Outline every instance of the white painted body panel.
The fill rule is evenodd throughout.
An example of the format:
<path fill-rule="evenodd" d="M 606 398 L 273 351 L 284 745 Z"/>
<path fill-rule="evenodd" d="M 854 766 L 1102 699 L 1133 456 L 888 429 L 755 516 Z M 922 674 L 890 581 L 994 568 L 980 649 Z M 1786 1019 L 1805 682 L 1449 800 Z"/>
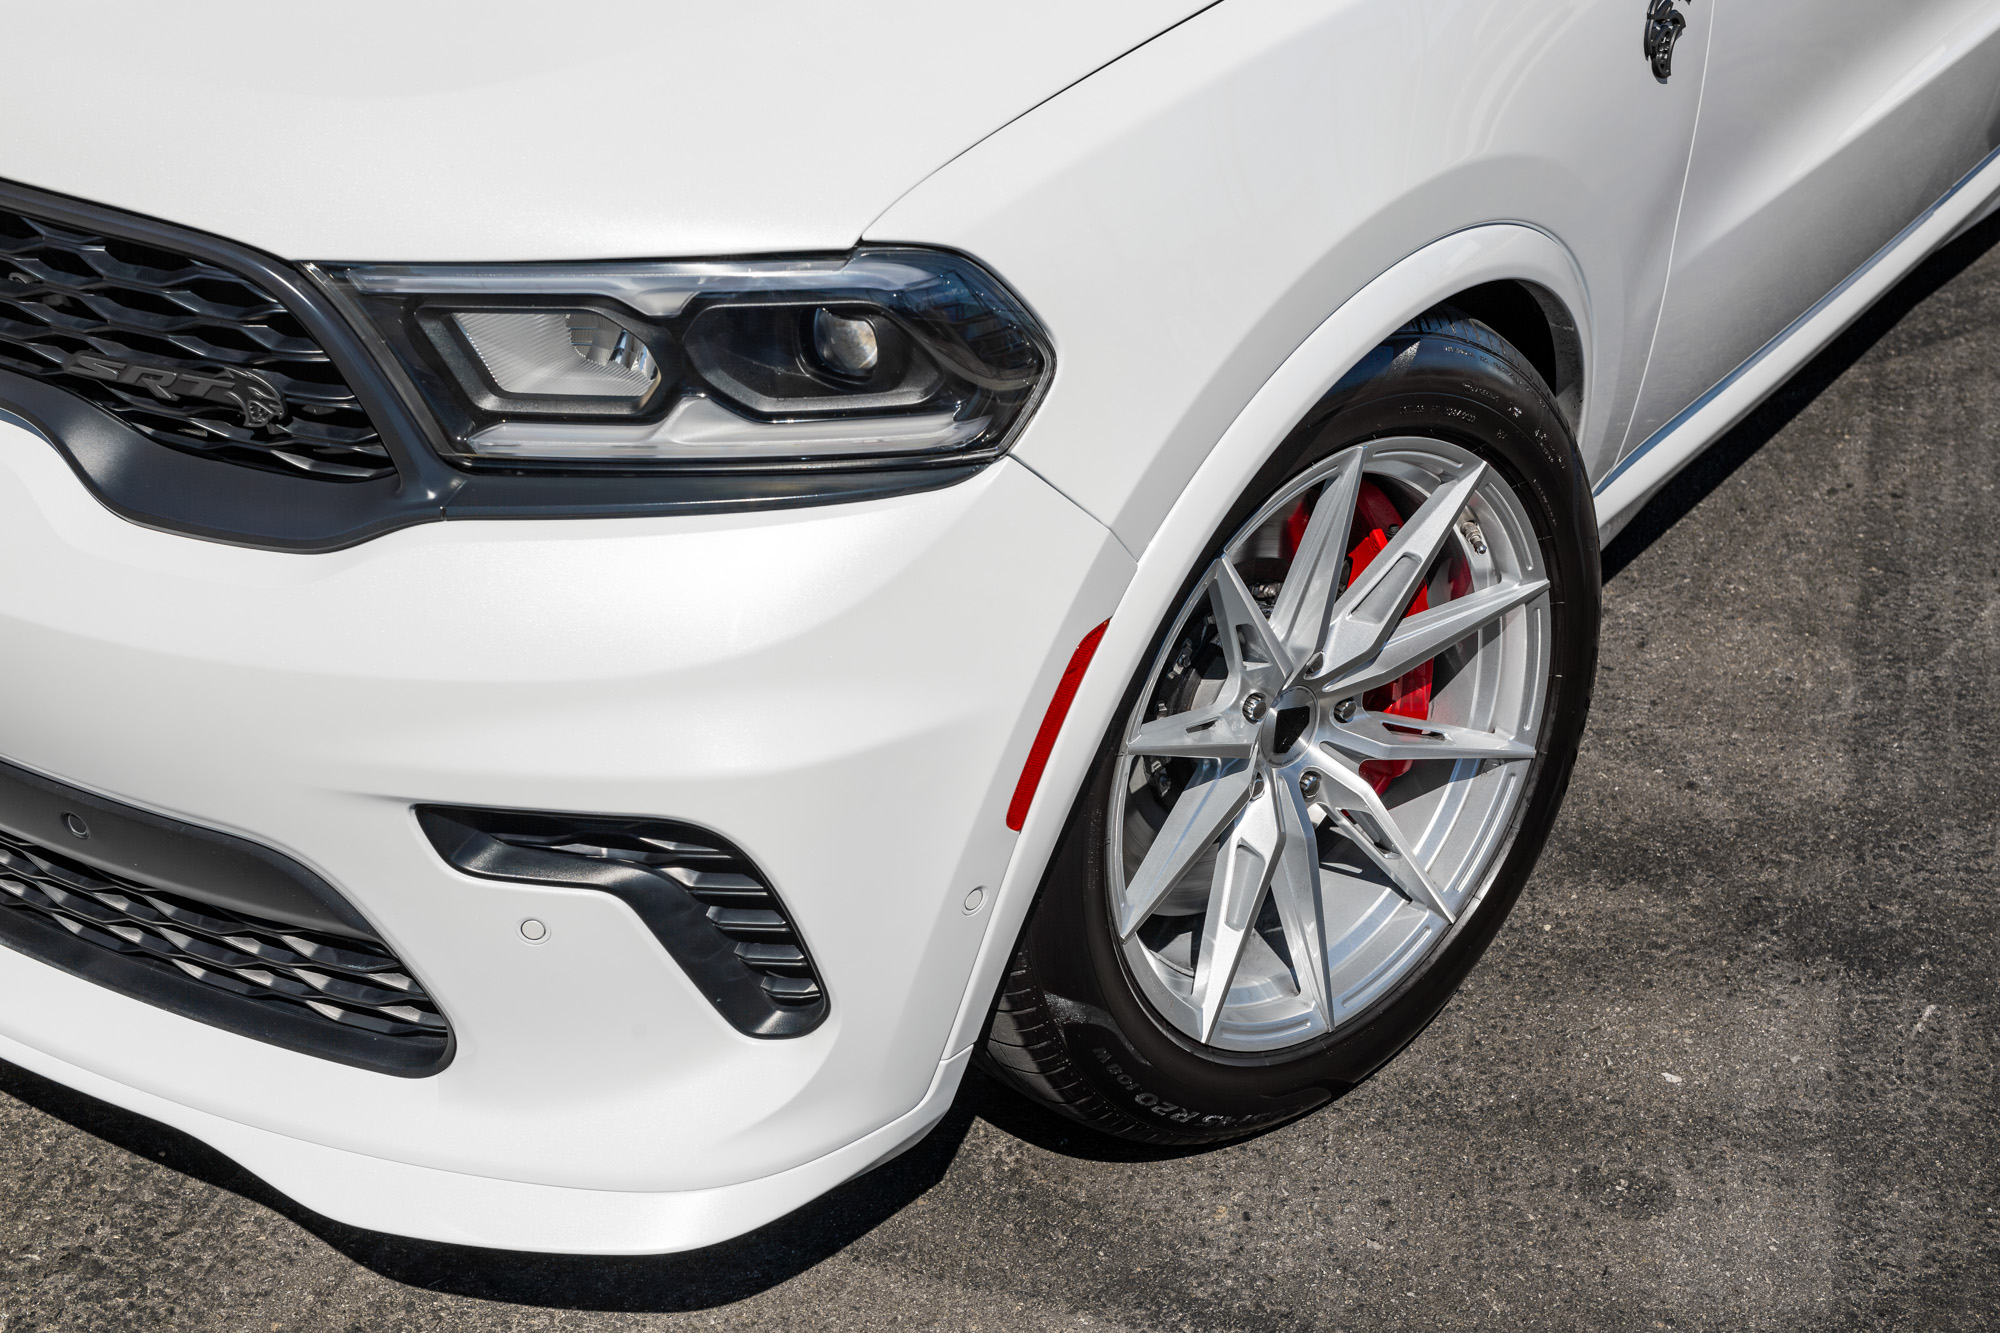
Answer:
<path fill-rule="evenodd" d="M 2000 143 L 2000 8 L 1983 0 L 1763 0 L 1718 6 L 1714 45 L 1676 243 L 1672 277 L 1646 387 L 1626 440 L 1629 451 L 1762 347 L 1878 251 Z"/>
<path fill-rule="evenodd" d="M 1413 3 L 1225 4 L 1209 9 L 958 158 L 871 226 L 871 238 L 943 242 L 982 256 L 1047 320 L 1058 344 L 1058 379 L 1018 455 L 1113 529 L 1132 550 L 1143 548 L 1206 454 L 1267 378 L 1333 310 L 1407 256 L 1444 235 L 1490 222 L 1517 221 L 1547 232 L 1569 251 L 1589 293 L 1588 388 L 1578 442 L 1594 475 L 1614 462 L 1642 374 L 1668 266 L 1674 211 L 1694 127 L 1708 19 L 1698 5 L 1681 50 L 1686 73 L 1662 87 L 1635 58 L 1641 25 L 1628 6 L 1592 0 L 1523 0 L 1499 5 L 1423 0 Z M 1021 182 L 1005 193 L 989 188 L 994 178 Z"/>
<path fill-rule="evenodd" d="M 0 424 L 0 566 L 26 574 L 0 583 L 0 729 L 10 761 L 186 819 L 251 834 L 322 872 L 411 960 L 455 1026 L 459 1052 L 441 1075 L 393 1079 L 237 1037 L 92 987 L 0 949 L 0 1033 L 152 1095 L 272 1133 L 440 1170 L 591 1190 L 685 1191 L 757 1178 L 821 1157 L 913 1110 L 933 1082 L 986 915 L 961 909 L 971 888 L 998 885 L 1014 840 L 1001 818 L 1045 700 L 1077 637 L 1110 613 L 1132 564 L 1105 529 L 1011 461 L 962 485 L 904 499 L 728 519 L 427 524 L 333 555 L 297 556 L 198 542 L 133 526 L 98 506 L 41 438 Z M 414 825 L 413 799 L 550 809 L 674 812 L 734 840 L 771 875 L 836 999 L 827 1023 L 794 1041 L 757 1041 L 731 1030 L 622 903 L 594 892 L 476 881 L 445 867 Z M 516 931 L 525 916 L 548 923 L 550 939 L 529 947 Z M 1023 532 L 1035 541 L 1002 568 L 990 556 Z M 926 607 L 927 644 L 908 637 L 911 608 Z M 898 667 L 884 664 L 874 646 L 902 638 Z"/>
<path fill-rule="evenodd" d="M 885 206 L 972 143 L 1193 11 L 1205 0 L 1023 0 L 1000 11 L 950 13 L 904 0 L 727 4 L 674 0 L 592 9 L 509 0 L 345 0 L 330 11 L 227 0 L 194 8 L 112 0 L 82 10 L 10 0 L 0 11 L 11 66 L 0 95 L 0 176 L 214 232 L 286 257 L 362 261 L 595 259 L 846 249 Z"/>
<path fill-rule="evenodd" d="M 1601 537 L 1608 541 L 1689 462 L 1749 413 L 1929 255 L 1987 217 L 2000 205 L 2000 152 L 1985 161 L 1874 256 L 1729 375 L 1647 439 L 1595 485 L 1595 506 Z"/>
<path fill-rule="evenodd" d="M 1606 532 L 2000 189 L 1990 168 L 1878 254 L 1957 174 L 1914 167 L 1902 195 L 1733 288 L 1698 277 L 1725 242 L 1675 251 L 1683 181 L 1716 179 L 1713 234 L 1749 237 L 1817 189 L 1748 191 L 1768 145 L 1704 168 L 1704 64 L 1739 10 L 1696 2 L 1671 83 L 1656 83 L 1639 58 L 1638 0 L 1230 0 L 1188 4 L 1029 8 L 1004 22 L 916 7 L 657 7 L 617 31 L 517 8 L 337 8 L 353 22 L 245 7 L 223 43 L 242 78 L 163 98 L 209 52 L 168 10 L 113 6 L 88 20 L 113 31 L 96 99 L 55 121 L 60 63 L 28 62 L 0 93 L 0 175 L 207 229 L 293 259 L 562 260 L 844 249 L 862 239 L 957 247 L 988 265 L 1032 306 L 1056 345 L 1055 384 L 1011 456 L 958 486 L 894 500 L 731 517 L 429 523 L 324 556 L 246 550 L 137 528 L 100 507 L 42 438 L 0 420 L 0 756 L 108 795 L 261 840 L 326 874 L 416 967 L 456 1027 L 459 1054 L 442 1075 L 402 1081 L 330 1064 L 176 1018 L 0 949 L 0 1056 L 196 1134 L 319 1211 L 356 1225 L 505 1248 L 640 1253 L 710 1244 L 777 1216 L 906 1146 L 947 1107 L 1081 779 L 1158 627 L 1229 505 L 1303 414 L 1389 332 L 1452 293 L 1502 278 L 1535 283 L 1567 309 L 1585 364 L 1578 435 Z M 709 826 L 768 871 L 826 976 L 832 1017 L 806 1038 L 759 1043 L 728 1028 L 623 905 L 602 895 L 467 879 L 438 860 L 409 813 L 419 801 L 659 815 Z M 1691 413 L 1707 369 L 1676 390 L 1652 353 L 1665 299 L 1742 341 L 1763 360 Z M 1973 102 L 1953 79 L 1987 55 L 2000 4 L 1936 0 L 1954 59 L 1908 63 L 1899 106 Z M 1002 817 L 1043 710 L 1078 639 L 1111 620 L 1018 837 Z M 1825 97 L 1786 132 L 1816 146 L 1899 119 Z M 18 5 L 4 19 L 18 46 L 59 50 L 81 17 Z M 1641 389 L 1674 422 L 1630 455 Z M 1874 253 L 1870 268 L 1769 347 L 1770 338 Z M 530 914 L 550 924 L 548 944 L 525 947 L 515 925 Z M 183 156 L 132 148 L 135 123 Z M 221 145 L 194 133 L 222 118 L 242 131 Z M 1962 128 L 1937 163 L 1978 141 Z"/>

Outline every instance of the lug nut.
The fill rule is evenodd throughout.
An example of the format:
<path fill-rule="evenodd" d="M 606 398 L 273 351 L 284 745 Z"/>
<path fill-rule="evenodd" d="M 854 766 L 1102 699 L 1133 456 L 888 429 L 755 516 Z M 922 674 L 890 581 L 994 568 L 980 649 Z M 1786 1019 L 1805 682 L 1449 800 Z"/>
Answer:
<path fill-rule="evenodd" d="M 1242 707 L 1243 716 L 1250 722 L 1255 723 L 1260 721 L 1267 711 L 1267 702 L 1264 696 L 1253 692 L 1244 699 Z"/>
<path fill-rule="evenodd" d="M 1336 720 L 1342 723 L 1349 722 L 1354 716 L 1358 709 L 1358 702 L 1355 698 L 1351 697 L 1339 701 L 1335 704 L 1332 711 Z"/>
<path fill-rule="evenodd" d="M 1321 786 L 1321 779 L 1319 773 L 1308 771 L 1302 775 L 1299 781 L 1300 792 L 1305 797 L 1309 799 L 1315 796 Z"/>
<path fill-rule="evenodd" d="M 1325 662 L 1324 653 L 1315 653 L 1304 666 L 1304 675 L 1308 677 L 1318 675 L 1323 669 Z"/>

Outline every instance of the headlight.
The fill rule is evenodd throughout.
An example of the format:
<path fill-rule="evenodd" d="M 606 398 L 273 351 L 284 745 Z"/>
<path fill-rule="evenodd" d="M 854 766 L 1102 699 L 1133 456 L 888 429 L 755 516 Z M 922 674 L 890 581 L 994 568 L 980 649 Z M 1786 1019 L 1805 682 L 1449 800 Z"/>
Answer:
<path fill-rule="evenodd" d="M 969 462 L 1006 449 L 1042 394 L 1053 363 L 1047 339 L 1026 310 L 989 274 L 961 256 L 909 249 L 875 249 L 834 260 L 461 266 L 326 265 L 316 271 L 373 325 L 438 421 L 462 465 L 543 470 L 664 469 L 884 462 Z"/>

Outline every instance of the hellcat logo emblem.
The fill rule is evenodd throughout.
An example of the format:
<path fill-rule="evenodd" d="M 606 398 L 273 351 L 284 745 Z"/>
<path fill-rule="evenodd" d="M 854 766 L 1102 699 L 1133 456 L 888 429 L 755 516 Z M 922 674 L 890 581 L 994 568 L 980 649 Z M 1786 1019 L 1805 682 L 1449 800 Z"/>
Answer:
<path fill-rule="evenodd" d="M 235 405 L 247 427 L 265 426 L 286 414 L 286 404 L 280 392 L 265 378 L 253 372 L 226 367 L 210 367 L 192 371 L 133 362 L 94 353 L 71 353 L 63 360 L 61 369 L 91 378 L 142 388 L 163 401 L 172 402 L 187 397 Z"/>
<path fill-rule="evenodd" d="M 1675 0 L 1651 0 L 1647 13 L 1644 52 L 1656 78 L 1663 83 L 1671 77 L 1674 48 L 1687 27 L 1687 19 L 1674 8 Z"/>

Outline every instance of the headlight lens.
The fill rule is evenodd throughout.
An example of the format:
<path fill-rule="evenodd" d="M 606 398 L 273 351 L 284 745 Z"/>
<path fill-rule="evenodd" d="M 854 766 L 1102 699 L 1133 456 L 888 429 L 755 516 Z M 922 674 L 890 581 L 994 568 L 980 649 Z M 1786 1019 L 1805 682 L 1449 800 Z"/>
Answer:
<path fill-rule="evenodd" d="M 643 264 L 440 266 L 334 265 L 317 271 L 371 322 L 440 423 L 461 464 L 545 470 L 658 469 L 971 461 L 1006 449 L 1037 403 L 1053 365 L 1047 338 L 1022 305 L 983 269 L 960 256 L 912 249 L 874 249 L 842 259 Z"/>
<path fill-rule="evenodd" d="M 643 402 L 661 382 L 659 372 L 642 334 L 621 324 L 616 318 L 589 310 L 466 310 L 450 315 L 450 332 L 437 321 L 427 331 L 451 352 L 461 338 L 500 393 L 521 401 L 541 397 L 591 397 Z M 468 388 L 484 388 L 475 381 Z"/>

